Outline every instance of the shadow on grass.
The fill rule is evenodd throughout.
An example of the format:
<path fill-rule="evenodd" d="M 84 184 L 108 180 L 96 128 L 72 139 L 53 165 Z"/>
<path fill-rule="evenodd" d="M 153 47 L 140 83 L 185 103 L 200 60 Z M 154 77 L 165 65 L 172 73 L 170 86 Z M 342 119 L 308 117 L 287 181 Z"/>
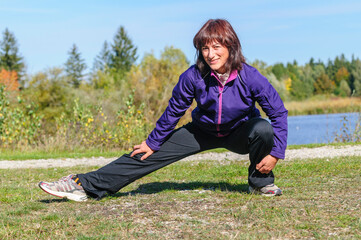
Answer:
<path fill-rule="evenodd" d="M 157 193 L 168 190 L 177 190 L 179 191 L 194 190 L 198 189 L 215 191 L 219 190 L 224 191 L 246 193 L 248 192 L 248 184 L 230 184 L 226 182 L 200 182 L 186 182 L 182 183 L 174 182 L 156 182 L 148 183 L 140 185 L 137 189 L 127 192 L 119 192 L 111 196 L 119 197 L 127 195 L 146 194 L 152 194 Z"/>
<path fill-rule="evenodd" d="M 55 203 L 63 202 L 67 202 L 70 200 L 63 198 L 57 198 L 55 199 L 49 199 L 43 200 L 39 200 L 39 202 L 48 204 Z"/>
<path fill-rule="evenodd" d="M 248 193 L 248 184 L 230 184 L 226 182 L 201 182 L 198 181 L 194 182 L 186 182 L 182 183 L 174 182 L 154 182 L 150 183 L 142 184 L 136 189 L 131 191 L 125 192 L 120 192 L 110 195 L 114 197 L 119 197 L 132 195 L 143 194 L 153 194 L 169 190 L 185 191 L 194 190 L 201 190 L 220 191 L 231 192 Z M 70 201 L 64 198 L 62 199 L 52 199 L 40 200 L 39 202 L 47 204 L 63 202 Z M 99 198 L 95 200 L 100 200 Z"/>

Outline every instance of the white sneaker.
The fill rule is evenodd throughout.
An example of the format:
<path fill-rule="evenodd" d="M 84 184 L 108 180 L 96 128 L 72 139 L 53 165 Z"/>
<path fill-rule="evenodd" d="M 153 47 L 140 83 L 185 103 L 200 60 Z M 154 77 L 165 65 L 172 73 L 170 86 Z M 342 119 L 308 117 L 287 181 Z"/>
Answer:
<path fill-rule="evenodd" d="M 255 194 L 267 196 L 277 196 L 282 195 L 282 192 L 280 188 L 278 188 L 275 184 L 271 184 L 263 187 L 255 188 L 249 186 L 249 192 Z"/>
<path fill-rule="evenodd" d="M 87 200 L 87 196 L 82 186 L 79 185 L 71 178 L 75 175 L 70 175 L 62 178 L 57 181 L 53 182 L 43 182 L 43 181 L 39 183 L 39 187 L 44 191 L 54 196 L 80 202 L 81 201 L 85 201 Z"/>

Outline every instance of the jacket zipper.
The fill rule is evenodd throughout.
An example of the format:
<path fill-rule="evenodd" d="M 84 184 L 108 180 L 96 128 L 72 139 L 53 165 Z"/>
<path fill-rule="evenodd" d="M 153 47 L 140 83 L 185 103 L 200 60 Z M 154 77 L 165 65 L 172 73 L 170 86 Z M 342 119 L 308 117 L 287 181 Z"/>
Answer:
<path fill-rule="evenodd" d="M 224 86 L 220 83 L 218 81 L 219 87 L 219 101 L 218 118 L 218 122 L 216 126 L 217 131 L 217 135 L 220 137 L 223 135 L 221 134 L 220 133 L 220 128 L 222 112 L 222 104 L 223 92 Z"/>
<path fill-rule="evenodd" d="M 222 113 L 222 107 L 223 91 L 225 86 L 229 81 L 229 79 L 226 81 L 224 85 L 221 82 L 216 75 L 213 76 L 217 79 L 219 91 L 219 100 L 218 117 L 218 121 L 216 125 L 217 135 L 219 137 L 227 136 L 220 133 L 220 128 Z"/>

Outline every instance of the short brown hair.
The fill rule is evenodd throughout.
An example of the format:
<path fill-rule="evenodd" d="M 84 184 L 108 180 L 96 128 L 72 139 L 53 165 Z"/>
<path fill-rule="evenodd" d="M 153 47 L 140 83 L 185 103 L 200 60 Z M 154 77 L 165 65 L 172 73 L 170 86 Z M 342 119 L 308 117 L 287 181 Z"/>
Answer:
<path fill-rule="evenodd" d="M 202 47 L 205 45 L 216 41 L 224 46 L 228 48 L 229 54 L 228 60 L 225 65 L 226 71 L 238 70 L 242 70 L 242 63 L 245 63 L 245 59 L 242 53 L 241 49 L 241 45 L 237 35 L 228 21 L 223 19 L 210 19 L 205 23 L 195 36 L 193 40 L 194 47 L 196 48 L 197 59 L 196 64 L 201 73 L 204 74 L 210 70 L 209 66 L 205 61 L 202 54 Z"/>

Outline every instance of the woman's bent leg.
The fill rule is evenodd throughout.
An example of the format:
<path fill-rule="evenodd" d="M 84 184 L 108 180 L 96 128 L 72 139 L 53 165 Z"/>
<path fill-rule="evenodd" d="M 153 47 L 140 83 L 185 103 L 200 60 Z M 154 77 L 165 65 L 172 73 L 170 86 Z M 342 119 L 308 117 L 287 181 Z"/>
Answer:
<path fill-rule="evenodd" d="M 174 131 L 167 141 L 162 145 L 159 151 L 155 152 L 146 159 L 144 160 L 139 160 L 143 154 L 138 154 L 131 158 L 129 154 L 125 154 L 116 160 L 101 168 L 95 171 L 84 174 L 77 174 L 83 187 L 87 194 L 96 198 L 101 198 L 108 193 L 115 193 L 125 186 L 138 179 L 156 170 L 166 166 L 192 154 L 215 147 L 216 147 L 217 138 L 205 134 L 196 129 L 192 124 L 187 124 L 187 125 Z"/>
<path fill-rule="evenodd" d="M 273 145 L 273 140 L 274 134 L 273 129 L 269 122 L 264 119 L 260 118 L 253 118 L 245 123 L 237 129 L 231 134 L 227 138 L 227 148 L 232 151 L 242 154 L 249 153 L 250 162 L 248 180 L 250 186 L 256 188 L 263 187 L 270 184 L 274 183 L 274 175 L 272 171 L 267 174 L 263 174 L 256 170 L 256 165 L 266 156 L 271 152 Z"/>

